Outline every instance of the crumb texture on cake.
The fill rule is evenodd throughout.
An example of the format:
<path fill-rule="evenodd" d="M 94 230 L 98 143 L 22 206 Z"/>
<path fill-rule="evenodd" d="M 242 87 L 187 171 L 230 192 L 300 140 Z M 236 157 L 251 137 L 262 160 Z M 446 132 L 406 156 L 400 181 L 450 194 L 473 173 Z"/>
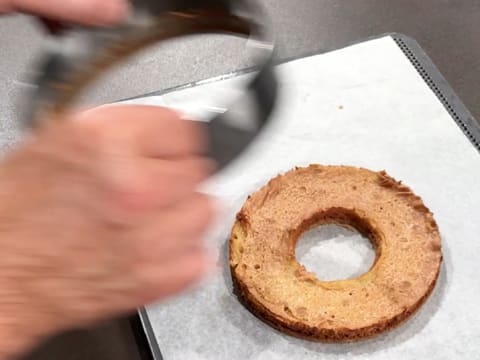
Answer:
<path fill-rule="evenodd" d="M 391 177 L 385 171 L 379 172 L 345 166 L 328 166 L 312 165 L 305 168 L 298 168 L 277 177 L 248 198 L 238 215 L 232 230 L 230 242 L 230 267 L 236 295 L 253 313 L 276 328 L 295 336 L 320 341 L 350 341 L 373 336 L 393 327 L 407 318 L 420 307 L 434 288 L 439 272 L 442 259 L 440 234 L 433 215 L 424 204 L 409 188 Z M 303 267 L 295 258 L 295 246 L 302 233 L 314 226 L 331 223 L 353 227 L 370 239 L 375 247 L 376 260 L 368 272 L 355 279 L 336 281 L 322 281 Z"/>

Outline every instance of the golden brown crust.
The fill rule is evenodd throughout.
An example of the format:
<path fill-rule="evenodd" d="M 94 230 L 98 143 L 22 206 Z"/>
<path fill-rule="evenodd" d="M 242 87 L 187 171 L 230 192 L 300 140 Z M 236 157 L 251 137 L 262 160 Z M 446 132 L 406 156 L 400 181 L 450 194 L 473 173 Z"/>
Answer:
<path fill-rule="evenodd" d="M 264 187 L 249 197 L 237 217 L 230 240 L 230 265 L 235 292 L 242 303 L 255 315 L 279 330 L 298 337 L 324 342 L 345 342 L 371 337 L 394 327 L 412 315 L 426 300 L 434 288 L 439 272 L 442 258 L 439 231 L 432 214 L 412 191 L 383 172 L 377 173 L 360 168 L 311 165 L 307 168 L 298 168 L 273 179 Z M 303 232 L 317 224 L 336 223 L 353 227 L 370 238 L 376 249 L 377 257 L 370 271 L 356 279 L 328 282 L 319 280 L 296 261 L 294 253 L 296 242 Z"/>

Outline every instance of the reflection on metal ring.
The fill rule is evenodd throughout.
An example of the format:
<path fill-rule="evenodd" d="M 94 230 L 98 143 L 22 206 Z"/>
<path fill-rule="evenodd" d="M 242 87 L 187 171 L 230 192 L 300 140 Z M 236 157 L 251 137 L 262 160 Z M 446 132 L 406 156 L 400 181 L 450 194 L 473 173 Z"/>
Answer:
<path fill-rule="evenodd" d="M 210 143 L 209 155 L 216 160 L 220 168 L 235 158 L 257 135 L 269 118 L 274 106 L 277 93 L 277 86 L 272 67 L 273 41 L 268 37 L 265 25 L 258 20 L 258 9 L 246 0 L 235 2 L 235 6 L 241 5 L 242 15 L 230 11 L 231 6 L 222 1 L 209 1 L 211 8 L 203 8 L 205 2 L 197 2 L 197 7 L 190 4 L 177 5 L 175 1 L 170 3 L 178 6 L 170 8 L 158 5 L 158 0 L 135 1 L 132 15 L 126 23 L 118 27 L 106 29 L 96 29 L 76 28 L 52 39 L 44 55 L 35 84 L 37 88 L 27 104 L 27 113 L 24 119 L 26 127 L 40 126 L 44 121 L 61 118 L 60 114 L 69 108 L 87 86 L 93 82 L 104 72 L 125 58 L 152 44 L 174 38 L 197 34 L 216 33 L 247 37 L 251 40 L 249 44 L 255 49 L 257 57 L 257 71 L 245 92 L 256 103 L 255 120 L 255 128 L 248 131 L 234 126 L 224 119 L 229 116 L 229 111 L 223 112 L 212 110 L 212 120 L 207 124 Z"/>

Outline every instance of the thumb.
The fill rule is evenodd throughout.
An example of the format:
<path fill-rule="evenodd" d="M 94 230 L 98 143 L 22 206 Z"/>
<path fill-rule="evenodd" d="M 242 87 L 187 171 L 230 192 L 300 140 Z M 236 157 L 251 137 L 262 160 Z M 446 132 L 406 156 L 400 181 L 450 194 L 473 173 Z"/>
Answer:
<path fill-rule="evenodd" d="M 35 14 L 53 19 L 93 26 L 106 26 L 115 24 L 125 20 L 129 12 L 130 8 L 128 0 L 10 0 L 12 10 L 22 12 Z"/>

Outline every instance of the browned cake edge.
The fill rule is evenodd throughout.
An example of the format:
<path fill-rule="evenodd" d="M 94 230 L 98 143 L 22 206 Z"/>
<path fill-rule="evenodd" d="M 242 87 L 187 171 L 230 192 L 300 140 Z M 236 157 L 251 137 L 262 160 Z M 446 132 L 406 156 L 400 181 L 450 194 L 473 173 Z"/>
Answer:
<path fill-rule="evenodd" d="M 440 258 L 440 262 L 434 280 L 424 295 L 418 302 L 394 317 L 377 323 L 367 327 L 355 329 L 346 328 L 328 329 L 308 326 L 299 322 L 285 320 L 279 318 L 265 306 L 257 301 L 243 282 L 235 276 L 235 269 L 232 265 L 232 239 L 234 235 L 234 231 L 239 225 L 243 230 L 242 221 L 245 217 L 242 209 L 237 215 L 237 220 L 233 226 L 229 243 L 229 252 L 230 268 L 234 293 L 242 304 L 253 314 L 258 318 L 276 329 L 282 332 L 298 338 L 329 343 L 353 342 L 370 338 L 384 333 L 393 329 L 414 315 L 419 308 L 424 304 L 431 294 L 436 285 L 440 273 L 443 256 Z M 417 207 L 431 214 L 430 210 L 424 205 L 420 197 L 413 194 L 409 188 L 386 174 L 386 171 L 378 173 L 380 180 L 382 186 L 398 188 L 403 191 L 409 193 Z M 305 223 L 305 228 L 298 231 L 300 234 L 308 230 L 312 227 L 312 223 Z M 323 223 L 321 218 L 317 218 L 318 224 Z M 434 219 L 432 225 L 437 226 Z M 331 222 L 329 218 L 325 222 Z"/>
<path fill-rule="evenodd" d="M 247 286 L 240 280 L 236 278 L 234 268 L 230 267 L 232 278 L 234 293 L 243 305 L 258 318 L 267 323 L 278 330 L 293 336 L 304 339 L 325 342 L 352 342 L 376 336 L 392 329 L 399 325 L 413 315 L 429 297 L 435 287 L 440 271 L 440 267 L 431 286 L 422 298 L 414 305 L 400 314 L 390 319 L 372 325 L 368 327 L 357 329 L 341 328 L 343 329 L 327 329 L 307 326 L 299 322 L 286 321 L 283 319 L 279 319 L 267 308 L 258 302 L 250 293 Z"/>

